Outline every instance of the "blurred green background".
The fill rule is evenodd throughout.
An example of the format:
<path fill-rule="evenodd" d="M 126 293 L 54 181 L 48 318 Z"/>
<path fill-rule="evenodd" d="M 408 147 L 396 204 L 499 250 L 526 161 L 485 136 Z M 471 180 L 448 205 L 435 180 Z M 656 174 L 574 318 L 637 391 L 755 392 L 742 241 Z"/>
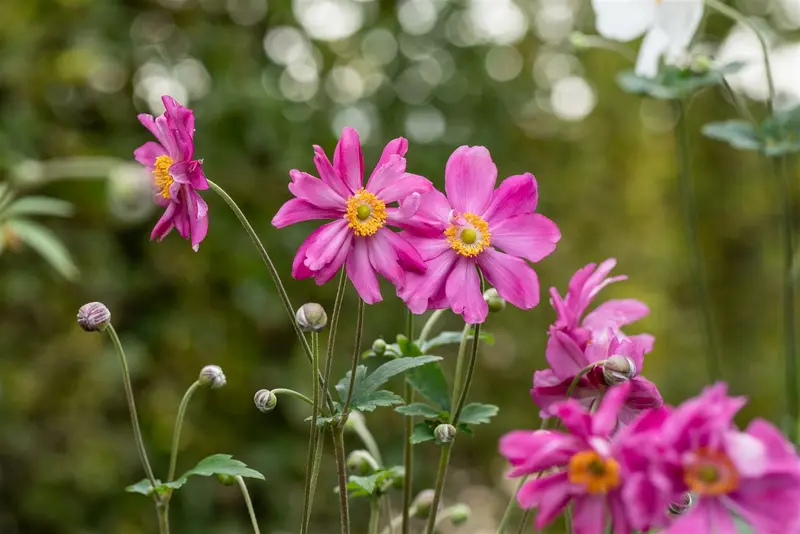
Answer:
<path fill-rule="evenodd" d="M 151 137 L 136 119 L 137 112 L 161 113 L 160 95 L 169 94 L 196 111 L 196 155 L 204 159 L 205 173 L 237 199 L 270 250 L 295 305 L 317 300 L 331 310 L 334 288 L 289 278 L 292 255 L 315 222 L 275 231 L 269 220 L 287 198 L 288 169 L 313 170 L 311 144 L 321 144 L 330 154 L 343 125 L 360 129 L 370 170 L 385 142 L 400 135 L 410 138 L 409 169 L 442 185 L 445 160 L 461 144 L 488 146 L 503 176 L 533 171 L 540 185 L 539 211 L 557 221 L 564 235 L 555 253 L 538 264 L 543 304 L 530 312 L 508 309 L 485 324 L 497 343 L 482 349 L 470 400 L 500 405 L 500 416 L 455 447 L 445 503 L 468 502 L 474 515 L 462 532 L 493 533 L 512 489 L 495 445 L 504 431 L 538 426 L 538 412 L 529 395 L 532 371 L 544 366 L 545 331 L 554 318 L 545 293 L 551 285 L 563 291 L 576 268 L 614 256 L 629 280 L 605 289 L 603 295 L 645 300 L 652 313 L 627 332 L 653 332 L 658 340 L 643 369 L 671 403 L 681 402 L 708 383 L 676 187 L 673 134 L 675 116 L 670 104 L 623 94 L 614 78 L 630 61 L 606 49 L 575 50 L 568 39 L 574 30 L 594 33 L 591 6 L 579 0 L 403 0 L 2 0 L 0 8 L 0 177 L 21 192 L 54 196 L 75 204 L 73 218 L 41 220 L 65 242 L 81 274 L 68 282 L 9 232 L 2 232 L 5 250 L 0 258 L 0 534 L 83 534 L 156 532 L 152 501 L 122 490 L 142 476 L 131 433 L 117 359 L 106 336 L 83 333 L 74 322 L 82 303 L 96 299 L 108 304 L 130 360 L 144 437 L 157 474 L 166 471 L 173 423 L 180 398 L 205 363 L 223 367 L 229 385 L 194 396 L 184 428 L 179 471 L 212 452 L 230 453 L 266 475 L 267 482 L 250 482 L 263 533 L 295 532 L 300 519 L 307 438 L 307 407 L 284 397 L 268 416 L 255 410 L 251 395 L 260 388 L 289 387 L 310 393 L 309 372 L 267 273 L 245 233 L 221 199 L 208 192 L 211 228 L 198 253 L 174 233 L 159 244 L 147 239 L 158 214 L 151 205 L 147 175 L 132 160 L 132 150 Z M 752 398 L 741 420 L 760 415 L 778 421 L 784 411 L 780 316 L 781 260 L 778 199 L 767 163 L 752 153 L 737 152 L 700 136 L 702 124 L 735 116 L 724 92 L 710 88 L 692 99 L 690 109 L 695 189 L 724 373 L 732 391 Z M 172 528 L 176 534 L 244 533 L 251 531 L 239 492 L 202 477 L 193 481 L 173 499 Z M 390 341 L 404 327 L 403 305 L 384 284 L 385 301 L 367 310 L 365 347 L 380 335 Z M 788 43 L 800 24 L 793 2 L 749 1 L 738 6 L 776 26 L 775 47 Z M 332 456 L 326 451 L 312 532 L 335 532 L 339 527 Z M 402 463 L 401 417 L 386 408 L 366 418 L 389 463 Z M 336 353 L 335 376 L 342 376 L 351 356 L 355 291 L 349 289 Z M 417 446 L 416 492 L 433 485 L 438 448 L 430 443 Z M 708 18 L 697 40 L 702 51 L 713 52 L 724 40 L 731 24 L 717 16 Z M 365 530 L 367 502 L 353 501 L 354 533 Z M 763 93 L 752 72 L 735 85 L 753 97 Z M 752 57 L 752 44 L 724 42 L 731 54 Z M 779 88 L 784 102 L 799 98 L 789 76 Z M 460 329 L 458 319 L 448 313 L 444 329 Z M 450 375 L 454 352 L 441 352 Z M 347 449 L 362 448 L 354 436 L 348 436 Z"/>

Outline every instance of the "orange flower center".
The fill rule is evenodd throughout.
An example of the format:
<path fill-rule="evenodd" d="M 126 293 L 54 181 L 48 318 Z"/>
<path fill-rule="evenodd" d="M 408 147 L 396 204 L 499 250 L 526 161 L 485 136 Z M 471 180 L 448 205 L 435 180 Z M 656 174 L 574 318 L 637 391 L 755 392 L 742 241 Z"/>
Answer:
<path fill-rule="evenodd" d="M 488 223 L 478 215 L 470 213 L 455 214 L 451 217 L 452 225 L 443 232 L 451 248 L 461 255 L 467 257 L 472 257 L 476 256 L 489 246 L 491 242 L 491 234 L 488 227 Z"/>
<path fill-rule="evenodd" d="M 723 453 L 706 448 L 701 448 L 692 454 L 690 461 L 684 467 L 684 480 L 691 491 L 704 495 L 717 496 L 733 492 L 739 485 L 739 474 L 735 466 L 729 457 Z"/>
<path fill-rule="evenodd" d="M 346 212 L 344 218 L 348 220 L 348 227 L 352 229 L 356 236 L 372 236 L 381 228 L 385 225 L 387 215 L 385 203 L 373 194 L 363 189 L 359 189 L 356 193 L 347 200 Z"/>
<path fill-rule="evenodd" d="M 604 458 L 594 451 L 583 451 L 571 456 L 568 467 L 568 478 L 571 483 L 583 486 L 589 494 L 605 494 L 621 485 L 620 474 L 620 467 L 617 461 L 612 458 Z"/>
<path fill-rule="evenodd" d="M 155 186 L 160 190 L 159 194 L 166 199 L 170 199 L 170 187 L 174 182 L 173 177 L 169 174 L 169 169 L 174 162 L 172 158 L 166 155 L 161 155 L 156 158 L 153 173 Z"/>

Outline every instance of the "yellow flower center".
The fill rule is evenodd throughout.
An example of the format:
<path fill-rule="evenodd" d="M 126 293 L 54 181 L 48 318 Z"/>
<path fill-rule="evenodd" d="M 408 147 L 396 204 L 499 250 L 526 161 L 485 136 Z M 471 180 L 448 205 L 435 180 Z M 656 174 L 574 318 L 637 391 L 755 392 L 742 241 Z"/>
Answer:
<path fill-rule="evenodd" d="M 166 155 L 161 155 L 156 158 L 153 173 L 155 186 L 160 189 L 160 195 L 166 199 L 170 199 L 170 187 L 174 181 L 168 170 L 174 162 L 172 158 Z"/>
<path fill-rule="evenodd" d="M 606 494 L 620 485 L 620 465 L 612 458 L 604 458 L 594 451 L 589 450 L 577 453 L 571 457 L 568 467 L 568 478 L 571 483 L 585 487 L 586 491 L 591 494 Z"/>
<path fill-rule="evenodd" d="M 467 257 L 475 257 L 491 244 L 491 234 L 488 228 L 488 223 L 479 216 L 471 213 L 465 213 L 461 215 L 455 213 L 451 219 L 455 222 L 443 232 L 451 248 L 461 255 Z"/>
<path fill-rule="evenodd" d="M 735 466 L 729 457 L 723 453 L 706 448 L 701 448 L 692 455 L 692 459 L 684 467 L 684 481 L 691 490 L 702 495 L 718 496 L 733 492 L 739 485 L 739 474 Z"/>
<path fill-rule="evenodd" d="M 363 189 L 359 189 L 356 193 L 347 200 L 347 206 L 344 218 L 348 220 L 348 227 L 352 229 L 357 236 L 370 236 L 375 234 L 380 228 L 384 226 L 387 218 L 385 203 L 373 194 Z"/>

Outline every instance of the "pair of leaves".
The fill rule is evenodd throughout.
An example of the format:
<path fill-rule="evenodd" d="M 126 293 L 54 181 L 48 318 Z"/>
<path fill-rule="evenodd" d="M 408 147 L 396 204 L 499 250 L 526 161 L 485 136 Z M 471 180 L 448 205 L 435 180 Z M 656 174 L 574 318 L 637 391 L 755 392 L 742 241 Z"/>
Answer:
<path fill-rule="evenodd" d="M 665 100 L 675 100 L 684 99 L 699 89 L 718 85 L 723 82 L 724 76 L 736 73 L 747 64 L 740 62 L 733 62 L 720 67 L 696 69 L 671 66 L 666 66 L 661 69 L 655 78 L 648 78 L 639 76 L 632 71 L 623 72 L 617 78 L 618 83 L 625 92 L 649 96 L 656 99 Z"/>
<path fill-rule="evenodd" d="M 355 497 L 379 495 L 385 494 L 390 488 L 400 486 L 401 488 L 405 472 L 403 466 L 395 466 L 388 468 L 383 468 L 368 476 L 363 476 L 349 475 L 347 488 L 351 496 Z"/>
<path fill-rule="evenodd" d="M 125 488 L 128 492 L 137 493 L 147 496 L 155 492 L 159 494 L 167 494 L 183 486 L 191 476 L 210 476 L 219 474 L 264 480 L 264 476 L 260 473 L 247 467 L 243 462 L 233 459 L 231 455 L 215 454 L 205 458 L 173 482 L 163 483 L 157 478 L 156 482 L 157 486 L 153 488 L 149 480 L 145 479 Z"/>
<path fill-rule="evenodd" d="M 769 157 L 777 157 L 793 153 L 800 152 L 800 106 L 791 110 L 777 113 L 772 117 L 767 118 L 760 126 L 741 120 L 733 120 L 706 124 L 702 130 L 703 134 L 710 138 L 728 143 L 731 147 L 743 150 L 754 150 L 759 151 Z"/>
<path fill-rule="evenodd" d="M 450 415 L 447 411 L 437 412 L 434 408 L 422 403 L 415 403 L 397 408 L 395 410 L 408 416 L 423 416 L 426 420 L 415 424 L 410 442 L 416 444 L 436 439 L 434 431 L 438 425 L 449 421 Z M 464 433 L 471 436 L 473 433 L 469 425 L 489 423 L 491 419 L 499 412 L 499 408 L 494 405 L 475 403 L 470 403 L 462 409 L 457 428 L 460 433 Z"/>

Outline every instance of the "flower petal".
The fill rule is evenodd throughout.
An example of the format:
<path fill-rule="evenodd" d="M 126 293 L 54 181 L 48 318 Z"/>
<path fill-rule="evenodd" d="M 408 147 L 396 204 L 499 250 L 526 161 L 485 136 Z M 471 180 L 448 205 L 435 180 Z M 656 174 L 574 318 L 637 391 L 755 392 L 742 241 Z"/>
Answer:
<path fill-rule="evenodd" d="M 649 308 L 643 303 L 634 299 L 612 299 L 604 302 L 587 315 L 583 321 L 582 326 L 594 330 L 603 330 L 610 328 L 617 330 L 623 326 L 630 324 L 643 318 L 649 314 Z"/>
<path fill-rule="evenodd" d="M 496 251 L 490 247 L 483 251 L 478 257 L 478 263 L 484 275 L 491 285 L 495 287 L 501 297 L 516 307 L 523 309 L 529 309 L 535 307 L 539 301 L 539 285 L 538 278 L 534 270 L 522 259 Z"/>
<path fill-rule="evenodd" d="M 385 232 L 386 236 L 390 241 L 398 258 L 400 265 L 404 269 L 421 273 L 425 272 L 426 268 L 425 262 L 418 251 L 411 242 L 407 240 L 405 235 L 393 232 L 387 229 L 381 229 L 378 233 Z"/>
<path fill-rule="evenodd" d="M 522 175 L 516 175 L 506 178 L 492 194 L 491 200 L 482 216 L 490 224 L 496 221 L 501 221 L 515 216 L 534 212 L 538 202 L 538 187 L 534 176 L 528 172 Z"/>
<path fill-rule="evenodd" d="M 573 513 L 572 530 L 573 534 L 602 534 L 605 532 L 607 520 L 605 511 L 606 509 L 604 496 L 600 495 L 582 495 L 574 497 L 573 506 Z"/>
<path fill-rule="evenodd" d="M 464 258 L 459 259 L 448 277 L 446 284 L 446 295 L 453 313 L 463 316 L 464 321 L 470 324 L 476 324 L 484 322 L 488 314 L 488 305 L 481 292 L 481 282 L 474 261 Z"/>
<path fill-rule="evenodd" d="M 171 201 L 167 206 L 165 211 L 152 230 L 150 239 L 152 240 L 156 239 L 160 241 L 171 231 L 174 226 L 173 222 L 173 218 L 178 211 L 179 205 Z"/>
<path fill-rule="evenodd" d="M 373 304 L 382 300 L 378 280 L 375 271 L 370 263 L 367 240 L 368 238 L 364 237 L 354 238 L 353 247 L 346 259 L 346 269 L 347 275 L 353 284 L 362 300 L 368 304 Z"/>
<path fill-rule="evenodd" d="M 154 167 L 156 158 L 166 154 L 166 150 L 159 144 L 155 142 L 148 141 L 134 151 L 134 159 L 141 164 L 151 169 Z"/>
<path fill-rule="evenodd" d="M 291 182 L 288 186 L 289 191 L 298 198 L 302 199 L 319 208 L 338 210 L 344 213 L 346 206 L 346 199 L 339 195 L 336 191 L 319 179 L 309 174 L 294 169 L 290 171 Z"/>
<path fill-rule="evenodd" d="M 338 223 L 341 221 L 335 221 L 319 227 L 312 232 L 303 242 L 298 249 L 292 264 L 292 277 L 297 280 L 313 277 L 316 273 L 308 268 L 305 264 L 307 250 L 318 240 L 320 234 L 330 226 Z"/>
<path fill-rule="evenodd" d="M 553 467 L 566 465 L 571 457 L 584 447 L 582 441 L 566 433 L 540 430 L 538 431 L 512 431 L 502 437 L 499 444 L 500 453 L 515 467 L 509 475 L 513 477 L 534 474 Z"/>
<path fill-rule="evenodd" d="M 418 234 L 433 237 L 441 237 L 443 232 L 449 225 L 448 218 L 451 211 L 451 207 L 445 196 L 435 188 L 422 195 L 412 217 L 408 219 L 402 208 L 387 208 L 388 223 L 397 227 L 412 231 Z M 412 198 L 408 197 L 403 204 Z"/>
<path fill-rule="evenodd" d="M 713 503 L 713 499 L 700 499 L 697 503 L 686 512 L 680 516 L 666 528 L 660 531 L 660 534 L 718 534 L 713 528 L 709 515 L 710 515 L 709 504 Z"/>
<path fill-rule="evenodd" d="M 401 201 L 414 194 L 425 194 L 433 189 L 433 184 L 426 178 L 413 174 L 405 173 L 393 183 L 384 188 L 378 195 L 384 202 L 388 203 L 396 201 Z"/>
<path fill-rule="evenodd" d="M 796 463 L 797 460 L 795 448 L 774 425 L 764 419 L 756 418 L 748 426 L 745 431 L 749 435 L 759 440 L 765 447 L 766 454 L 770 462 L 778 464 L 784 463 L 789 464 Z"/>
<path fill-rule="evenodd" d="M 370 263 L 375 270 L 397 287 L 402 287 L 405 278 L 403 268 L 400 266 L 398 257 L 389 235 L 393 235 L 393 231 L 382 228 L 373 235 L 365 239 L 367 246 L 369 259 Z"/>
<path fill-rule="evenodd" d="M 635 73 L 639 76 L 650 78 L 655 78 L 659 71 L 660 61 L 669 45 L 669 36 L 661 29 L 654 26 L 646 35 L 642 42 L 636 62 L 635 69 Z"/>
<path fill-rule="evenodd" d="M 608 389 L 594 415 L 592 422 L 592 431 L 594 435 L 604 437 L 609 437 L 617 425 L 619 412 L 625 403 L 631 388 L 630 382 L 625 382 Z"/>
<path fill-rule="evenodd" d="M 398 295 L 412 312 L 416 314 L 424 313 L 429 307 L 429 299 L 435 296 L 444 288 L 449 275 L 458 257 L 457 253 L 453 252 L 440 255 L 426 263 L 427 269 L 423 275 L 411 272 L 406 274 L 406 281 L 402 290 L 398 291 Z"/>
<path fill-rule="evenodd" d="M 577 437 L 586 439 L 592 435 L 592 419 L 590 413 L 581 403 L 574 399 L 569 399 L 554 406 L 552 411 L 562 422 L 565 428 L 571 433 Z"/>
<path fill-rule="evenodd" d="M 400 137 L 392 140 L 386 145 L 378 162 L 367 184 L 366 189 L 372 191 L 373 178 L 378 170 L 387 163 L 391 156 L 396 155 L 404 158 L 408 149 L 408 141 L 404 138 Z"/>
<path fill-rule="evenodd" d="M 445 174 L 445 189 L 448 200 L 453 209 L 463 213 L 483 214 L 491 199 L 497 177 L 497 170 L 487 148 L 479 146 L 474 147 L 460 146 L 450 157 L 446 165 Z"/>
<path fill-rule="evenodd" d="M 592 0 L 592 4 L 596 17 L 595 24 L 598 32 L 605 38 L 618 41 L 629 41 L 641 35 L 654 24 L 657 1 L 631 1 L 609 0 Z"/>
<path fill-rule="evenodd" d="M 563 472 L 553 475 L 539 478 L 526 482 L 520 490 L 517 496 L 520 507 L 524 509 L 537 508 L 535 523 L 537 529 L 541 529 L 553 521 L 565 508 L 571 497 L 571 487 L 567 477 L 567 473 Z"/>
<path fill-rule="evenodd" d="M 556 377 L 560 379 L 570 379 L 578 374 L 580 370 L 592 363 L 572 338 L 562 331 L 553 329 L 550 333 L 546 348 L 546 358 Z"/>
<path fill-rule="evenodd" d="M 332 189 L 338 193 L 342 198 L 346 199 L 353 195 L 355 191 L 350 189 L 347 184 L 334 168 L 327 156 L 321 147 L 315 145 L 314 148 L 315 155 L 313 160 L 321 180 Z"/>
<path fill-rule="evenodd" d="M 644 411 L 648 411 L 663 406 L 663 399 L 656 385 L 652 382 L 641 376 L 636 376 L 629 382 L 631 386 L 625 405 L 619 415 L 620 421 L 624 424 L 628 424 L 637 417 Z"/>
<path fill-rule="evenodd" d="M 556 404 L 566 400 L 568 391 L 573 379 L 572 377 L 562 380 L 555 376 L 551 369 L 535 371 L 533 379 L 532 397 L 541 410 L 540 417 L 545 418 L 553 416 L 552 407 Z M 583 404 L 588 406 L 602 393 L 596 387 L 592 387 L 586 379 L 581 379 L 571 392 L 571 398 L 577 399 Z"/>
<path fill-rule="evenodd" d="M 452 249 L 444 236 L 430 237 L 424 237 L 408 232 L 403 232 L 401 235 L 417 250 L 424 261 L 429 261 Z"/>
<path fill-rule="evenodd" d="M 398 155 L 391 155 L 381 166 L 376 168 L 371 177 L 367 185 L 366 189 L 380 198 L 387 203 L 398 200 L 398 198 L 389 199 L 384 196 L 383 191 L 394 186 L 397 182 L 403 178 L 406 168 L 406 159 Z"/>
<path fill-rule="evenodd" d="M 671 481 L 657 470 L 652 471 L 635 471 L 628 474 L 625 483 L 622 488 L 622 495 L 626 505 L 627 518 L 635 529 L 645 532 L 655 525 L 660 525 L 664 522 L 673 491 Z"/>
<path fill-rule="evenodd" d="M 334 153 L 333 166 L 337 173 L 344 181 L 350 190 L 354 192 L 363 187 L 364 161 L 359 136 L 356 130 L 352 128 L 344 128 Z"/>
<path fill-rule="evenodd" d="M 691 42 L 698 28 L 703 16 L 704 6 L 703 0 L 662 0 L 659 4 L 655 16 L 655 25 L 666 34 L 669 43 L 668 50 L 668 61 L 675 61 L 685 50 Z"/>
<path fill-rule="evenodd" d="M 533 262 L 537 262 L 552 253 L 556 247 L 556 243 L 561 239 L 561 234 L 556 224 L 545 216 L 531 213 L 500 220 L 490 227 L 492 245 L 498 247 L 508 254 L 526 259 Z"/>
<path fill-rule="evenodd" d="M 341 218 L 341 210 L 323 209 L 313 205 L 305 200 L 298 198 L 294 198 L 284 203 L 272 220 L 273 227 L 282 228 L 300 222 L 321 219 L 337 219 Z"/>
<path fill-rule="evenodd" d="M 207 235 L 209 221 L 208 216 L 208 206 L 199 194 L 191 189 L 188 201 L 190 220 L 190 227 L 192 247 L 196 252 L 200 244 Z"/>
<path fill-rule="evenodd" d="M 318 271 L 322 269 L 332 261 L 338 254 L 339 250 L 343 247 L 348 235 L 352 234 L 347 225 L 347 221 L 342 219 L 323 225 L 324 230 L 318 234 L 313 242 L 309 244 L 306 250 L 306 258 L 304 261 L 305 265 L 312 271 Z"/>
<path fill-rule="evenodd" d="M 352 232 L 346 231 L 346 237 L 339 247 L 338 251 L 330 262 L 316 273 L 314 278 L 317 285 L 324 285 L 333 278 L 344 264 L 350 253 L 353 247 L 355 236 Z"/>

